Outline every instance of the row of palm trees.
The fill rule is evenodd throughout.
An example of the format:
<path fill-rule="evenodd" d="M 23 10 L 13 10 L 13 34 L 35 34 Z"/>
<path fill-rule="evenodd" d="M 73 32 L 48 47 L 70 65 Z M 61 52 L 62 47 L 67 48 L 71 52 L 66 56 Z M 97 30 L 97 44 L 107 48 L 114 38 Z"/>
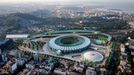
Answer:
<path fill-rule="evenodd" d="M 108 58 L 107 59 L 105 67 L 109 70 L 110 70 L 114 73 L 116 73 L 117 70 L 116 70 L 118 66 L 120 63 L 121 58 L 120 60 L 121 52 L 119 46 L 121 44 L 114 42 L 112 46 L 112 49 L 110 54 Z"/>
<path fill-rule="evenodd" d="M 23 46 L 26 47 L 27 47 L 33 50 L 42 50 L 43 46 L 44 46 L 45 42 L 37 41 L 30 41 L 26 43 L 23 43 Z"/>

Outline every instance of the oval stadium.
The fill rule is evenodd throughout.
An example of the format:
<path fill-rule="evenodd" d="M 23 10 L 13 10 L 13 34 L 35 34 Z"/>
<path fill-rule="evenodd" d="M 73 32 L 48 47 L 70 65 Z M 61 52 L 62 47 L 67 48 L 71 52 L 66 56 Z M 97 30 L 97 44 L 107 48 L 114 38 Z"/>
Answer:
<path fill-rule="evenodd" d="M 63 35 L 55 37 L 51 39 L 50 40 L 48 44 L 49 47 L 53 50 L 57 52 L 60 52 L 64 54 L 68 53 L 81 52 L 84 50 L 85 50 L 89 47 L 91 43 L 90 39 L 84 36 L 69 34 L 65 35 Z"/>

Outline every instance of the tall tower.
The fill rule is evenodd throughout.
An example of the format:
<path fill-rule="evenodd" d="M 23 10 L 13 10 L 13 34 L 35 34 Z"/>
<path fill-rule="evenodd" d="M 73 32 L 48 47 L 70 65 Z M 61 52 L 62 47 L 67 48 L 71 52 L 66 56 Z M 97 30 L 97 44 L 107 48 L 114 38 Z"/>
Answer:
<path fill-rule="evenodd" d="M 37 51 L 33 56 L 34 58 L 34 60 L 37 64 L 39 61 L 39 52 Z"/>
<path fill-rule="evenodd" d="M 8 60 L 7 56 L 7 52 L 2 52 L 1 57 L 2 55 L 2 60 L 3 62 L 7 62 Z"/>
<path fill-rule="evenodd" d="M 25 62 L 25 60 L 23 60 L 23 56 L 22 58 L 23 54 L 23 52 L 22 54 L 20 50 L 16 50 L 15 53 L 17 66 L 21 67 Z"/>

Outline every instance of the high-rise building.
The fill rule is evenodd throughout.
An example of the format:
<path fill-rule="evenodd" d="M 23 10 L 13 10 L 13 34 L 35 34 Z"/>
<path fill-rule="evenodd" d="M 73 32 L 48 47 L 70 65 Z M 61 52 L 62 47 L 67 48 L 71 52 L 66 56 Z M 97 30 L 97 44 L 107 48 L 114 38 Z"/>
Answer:
<path fill-rule="evenodd" d="M 7 62 L 8 60 L 7 56 L 7 52 L 4 52 L 0 55 L 2 56 L 2 60 L 3 62 Z"/>

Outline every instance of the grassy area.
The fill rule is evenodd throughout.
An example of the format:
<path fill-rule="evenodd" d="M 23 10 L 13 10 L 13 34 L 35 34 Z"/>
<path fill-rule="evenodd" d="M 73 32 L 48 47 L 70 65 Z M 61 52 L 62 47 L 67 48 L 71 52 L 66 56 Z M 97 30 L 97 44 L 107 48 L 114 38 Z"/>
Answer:
<path fill-rule="evenodd" d="M 102 36 L 98 38 L 100 39 L 98 40 L 107 40 L 109 38 Z"/>

